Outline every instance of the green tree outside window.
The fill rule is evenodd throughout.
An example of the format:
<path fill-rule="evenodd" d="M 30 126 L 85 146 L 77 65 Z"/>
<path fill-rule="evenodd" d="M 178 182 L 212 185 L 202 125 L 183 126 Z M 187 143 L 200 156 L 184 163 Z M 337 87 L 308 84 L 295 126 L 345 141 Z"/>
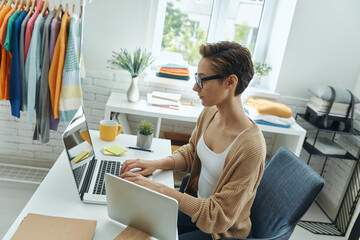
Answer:
<path fill-rule="evenodd" d="M 167 5 L 162 42 L 162 49 L 169 51 L 177 52 L 181 53 L 184 59 L 191 65 L 197 65 L 200 58 L 199 49 L 200 45 L 206 42 L 207 35 L 204 30 L 198 28 L 198 24 L 194 21 L 189 19 L 188 15 L 183 13 L 178 9 L 174 8 L 174 4 L 168 1 Z"/>

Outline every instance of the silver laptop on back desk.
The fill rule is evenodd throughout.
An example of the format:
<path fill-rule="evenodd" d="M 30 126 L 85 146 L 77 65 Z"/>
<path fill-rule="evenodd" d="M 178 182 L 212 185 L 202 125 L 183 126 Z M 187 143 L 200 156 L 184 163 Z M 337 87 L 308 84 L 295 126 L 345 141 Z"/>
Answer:
<path fill-rule="evenodd" d="M 121 161 L 98 159 L 96 158 L 84 112 L 82 107 L 80 107 L 64 132 L 62 136 L 63 143 L 68 157 L 69 162 L 80 197 L 83 202 L 87 203 L 106 204 L 106 193 L 104 177 L 105 173 L 110 173 L 118 176 L 122 165 Z M 84 156 L 76 163 L 72 160 L 80 156 Z M 84 155 L 85 152 L 89 153 Z"/>

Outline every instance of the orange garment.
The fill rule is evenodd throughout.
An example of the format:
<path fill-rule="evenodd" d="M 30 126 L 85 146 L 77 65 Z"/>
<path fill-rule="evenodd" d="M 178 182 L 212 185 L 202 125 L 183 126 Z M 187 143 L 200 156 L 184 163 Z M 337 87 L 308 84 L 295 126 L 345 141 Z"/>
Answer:
<path fill-rule="evenodd" d="M 1 53 L 0 74 L 0 100 L 9 100 L 9 81 L 11 62 L 11 52 L 7 53 L 5 47 L 4 49 L 5 38 L 6 40 L 7 24 L 9 19 L 16 9 L 12 9 L 9 5 L 6 5 L 0 12 L 0 24 L 1 22 L 0 31 L 0 35 Z"/>
<path fill-rule="evenodd" d="M 64 14 L 61 21 L 61 26 L 59 34 L 55 45 L 52 62 L 50 67 L 48 79 L 50 92 L 50 96 L 53 113 L 55 119 L 59 119 L 59 102 L 61 90 L 62 82 L 62 75 L 64 66 L 67 41 L 68 37 L 67 36 L 70 22 L 70 18 L 68 14 Z"/>
<path fill-rule="evenodd" d="M 161 72 L 166 73 L 170 74 L 168 73 L 179 74 L 187 74 L 188 77 L 190 73 L 189 69 L 179 68 L 172 68 L 162 67 L 158 67 L 158 71 Z"/>
<path fill-rule="evenodd" d="M 255 99 L 254 97 L 250 97 L 247 101 L 247 105 L 248 105 L 252 107 L 257 111 L 259 115 L 274 115 L 279 117 L 288 118 L 292 116 L 292 110 L 284 104 L 271 101 L 264 99 Z"/>

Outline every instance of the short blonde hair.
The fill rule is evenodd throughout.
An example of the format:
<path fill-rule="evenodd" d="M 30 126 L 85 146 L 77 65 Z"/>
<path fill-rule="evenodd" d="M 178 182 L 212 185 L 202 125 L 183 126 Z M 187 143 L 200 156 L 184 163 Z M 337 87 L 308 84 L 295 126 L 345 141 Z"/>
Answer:
<path fill-rule="evenodd" d="M 211 60 L 211 69 L 214 71 L 224 79 L 232 74 L 236 75 L 238 79 L 238 83 L 235 92 L 235 96 L 240 94 L 246 89 L 254 74 L 254 69 L 250 51 L 245 47 L 235 42 L 225 41 L 220 42 L 200 45 L 200 53 L 202 57 L 207 58 Z"/>

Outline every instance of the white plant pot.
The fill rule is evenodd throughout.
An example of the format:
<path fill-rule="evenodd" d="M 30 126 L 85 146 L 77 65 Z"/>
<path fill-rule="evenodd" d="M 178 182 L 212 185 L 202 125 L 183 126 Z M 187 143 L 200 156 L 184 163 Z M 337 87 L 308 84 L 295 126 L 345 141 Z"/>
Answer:
<path fill-rule="evenodd" d="M 146 149 L 150 149 L 152 142 L 153 138 L 153 134 L 149 135 L 143 135 L 138 132 L 137 135 L 137 147 Z"/>
<path fill-rule="evenodd" d="M 127 92 L 127 97 L 129 102 L 137 102 L 139 98 L 139 96 L 138 81 L 139 77 L 134 77 L 136 78 L 132 78 L 132 81 L 130 86 Z"/>

